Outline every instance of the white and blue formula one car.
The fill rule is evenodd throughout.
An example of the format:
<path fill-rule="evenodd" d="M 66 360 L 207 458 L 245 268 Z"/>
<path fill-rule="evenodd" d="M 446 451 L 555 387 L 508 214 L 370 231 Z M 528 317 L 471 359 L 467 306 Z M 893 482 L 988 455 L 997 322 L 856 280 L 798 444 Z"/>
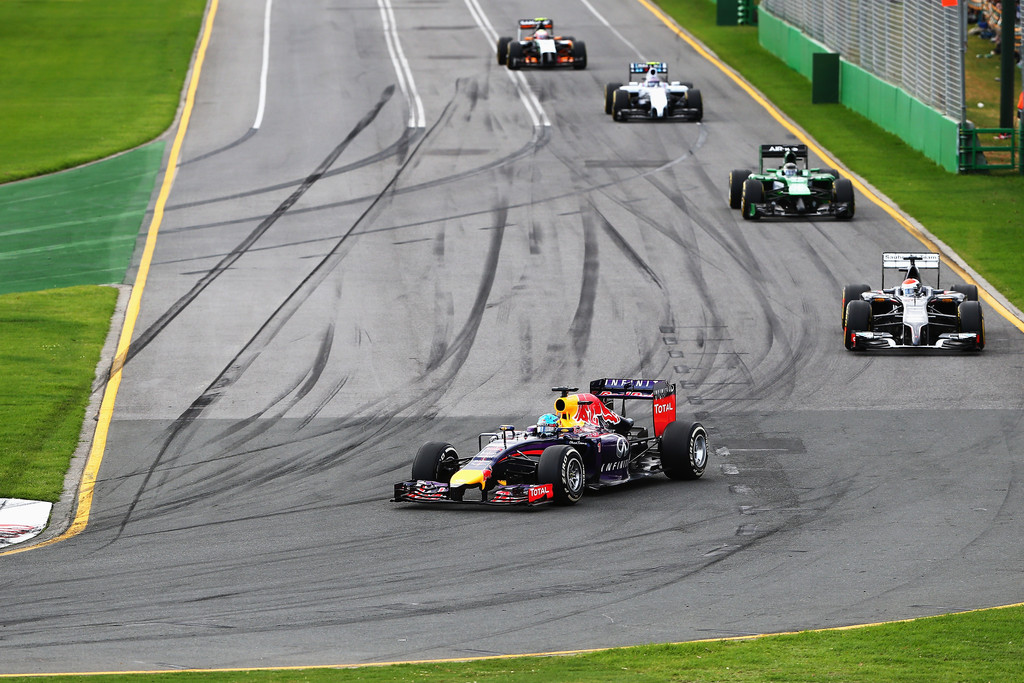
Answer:
<path fill-rule="evenodd" d="M 605 112 L 611 115 L 615 121 L 624 122 L 635 119 L 648 120 L 668 120 L 701 121 L 703 116 L 703 105 L 700 91 L 694 88 L 692 83 L 668 80 L 668 68 L 666 62 L 636 62 L 629 65 L 630 82 L 624 83 L 608 83 L 605 87 Z"/>
<path fill-rule="evenodd" d="M 901 253 L 885 252 L 883 256 L 882 289 L 872 290 L 867 284 L 848 284 L 843 288 L 842 319 L 846 349 L 856 351 L 871 349 L 947 349 L 979 351 L 985 346 L 984 321 L 976 284 L 958 284 L 947 290 L 938 287 L 939 255 L 935 253 Z M 885 273 L 888 269 L 906 273 L 900 285 L 885 288 Z M 936 270 L 936 287 L 928 286 L 922 281 L 921 270 Z"/>

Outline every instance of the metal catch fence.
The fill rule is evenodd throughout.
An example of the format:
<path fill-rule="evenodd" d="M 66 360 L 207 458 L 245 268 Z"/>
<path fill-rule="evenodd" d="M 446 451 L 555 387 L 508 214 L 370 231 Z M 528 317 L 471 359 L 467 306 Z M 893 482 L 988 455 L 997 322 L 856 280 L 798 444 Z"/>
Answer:
<path fill-rule="evenodd" d="M 795 26 L 851 63 L 900 88 L 917 99 L 957 121 L 962 121 L 964 109 L 962 45 L 958 13 L 955 8 L 943 7 L 939 0 L 761 0 L 761 8 Z"/>

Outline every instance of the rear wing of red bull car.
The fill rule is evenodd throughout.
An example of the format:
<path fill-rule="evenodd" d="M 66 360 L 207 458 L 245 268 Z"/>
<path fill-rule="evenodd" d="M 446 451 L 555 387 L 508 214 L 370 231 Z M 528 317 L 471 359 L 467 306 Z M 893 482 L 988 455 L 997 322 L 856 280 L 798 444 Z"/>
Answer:
<path fill-rule="evenodd" d="M 590 393 L 609 405 L 616 399 L 622 400 L 622 408 L 618 413 L 625 415 L 625 402 L 634 400 L 651 401 L 654 431 L 655 435 L 660 437 L 667 425 L 676 420 L 676 385 L 663 380 L 648 379 L 603 378 L 590 381 Z"/>

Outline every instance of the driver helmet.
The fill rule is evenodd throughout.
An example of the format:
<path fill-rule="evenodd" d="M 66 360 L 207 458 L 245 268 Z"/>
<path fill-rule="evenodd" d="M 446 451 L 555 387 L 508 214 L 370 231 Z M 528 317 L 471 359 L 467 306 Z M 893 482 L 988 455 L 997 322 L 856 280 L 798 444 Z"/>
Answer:
<path fill-rule="evenodd" d="M 905 279 L 902 284 L 902 293 L 906 296 L 917 296 L 921 290 L 919 280 L 912 278 Z"/>
<path fill-rule="evenodd" d="M 553 435 L 556 433 L 558 425 L 558 419 L 556 415 L 549 413 L 539 416 L 537 423 L 537 434 L 540 436 L 548 436 Z"/>
<path fill-rule="evenodd" d="M 660 84 L 660 80 L 656 73 L 652 69 L 652 71 L 648 73 L 647 79 L 645 85 L 651 87 L 657 86 Z"/>
<path fill-rule="evenodd" d="M 548 31 L 544 29 L 540 29 L 535 33 L 534 38 L 538 40 L 544 40 L 550 38 Z"/>
<path fill-rule="evenodd" d="M 789 177 L 796 176 L 798 171 L 796 164 L 792 162 L 784 163 L 783 172 L 784 176 Z"/>

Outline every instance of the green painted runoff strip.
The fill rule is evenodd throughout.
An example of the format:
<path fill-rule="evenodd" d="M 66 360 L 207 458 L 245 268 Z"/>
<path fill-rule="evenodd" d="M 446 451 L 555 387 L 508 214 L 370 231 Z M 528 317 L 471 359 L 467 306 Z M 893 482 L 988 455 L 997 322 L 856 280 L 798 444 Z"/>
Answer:
<path fill-rule="evenodd" d="M 162 160 L 165 142 L 158 141 L 106 160 L 65 172 L 0 186 L 0 294 L 84 285 L 122 283 L 129 266 Z"/>

